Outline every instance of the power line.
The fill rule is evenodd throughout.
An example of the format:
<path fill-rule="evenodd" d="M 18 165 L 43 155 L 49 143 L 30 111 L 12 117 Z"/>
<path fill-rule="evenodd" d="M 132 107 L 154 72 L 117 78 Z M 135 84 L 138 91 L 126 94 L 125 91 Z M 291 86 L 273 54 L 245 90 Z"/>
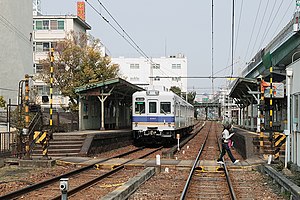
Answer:
<path fill-rule="evenodd" d="M 232 36 L 231 41 L 232 39 L 231 54 L 231 62 L 232 66 L 231 71 L 231 76 L 233 75 L 234 65 L 233 61 L 234 57 L 234 28 L 235 22 L 234 24 L 235 19 L 234 21 L 235 4 L 235 0 L 232 0 Z"/>
<path fill-rule="evenodd" d="M 248 59 L 247 58 L 248 52 L 252 39 L 254 31 L 254 27 L 255 27 L 258 16 L 261 6 L 262 0 L 260 0 L 260 1 L 257 11 L 256 15 L 252 29 L 252 30 L 249 42 L 247 48 L 244 60 Z"/>
<path fill-rule="evenodd" d="M 251 57 L 253 53 L 255 48 L 258 37 L 260 33 L 261 28 L 264 21 L 265 15 L 266 14 L 269 3 L 269 0 L 268 0 L 266 5 L 265 10 L 263 14 L 263 16 L 259 27 L 258 32 L 256 36 L 255 42 L 254 42 L 252 50 L 250 55 Z"/>
<path fill-rule="evenodd" d="M 133 41 L 131 37 L 130 38 L 129 36 L 130 40 L 126 38 L 123 34 L 104 17 L 95 7 L 88 2 L 88 0 L 85 0 L 90 7 L 107 23 L 124 39 L 128 44 L 132 47 L 141 55 L 148 61 L 151 63 L 155 63 L 143 52 L 145 51 L 142 51 L 140 47 L 134 42 L 131 41 Z M 128 38 L 128 35 L 124 29 L 122 29 L 122 31 Z"/>
<path fill-rule="evenodd" d="M 266 33 L 261 42 L 260 46 L 262 46 L 263 43 L 266 38 L 267 35 L 269 31 L 272 26 L 275 19 L 283 3 L 283 0 L 281 2 L 281 3 L 278 8 L 276 14 L 275 12 L 275 16 L 274 16 L 272 21 L 269 27 L 268 28 L 267 32 Z"/>
<path fill-rule="evenodd" d="M 266 34 L 267 34 L 267 31 L 269 24 L 270 21 L 272 16 L 273 16 L 273 13 L 276 5 L 276 1 L 273 5 L 271 12 L 271 14 L 270 14 L 268 19 L 267 24 L 265 27 L 264 33 L 263 33 L 261 41 L 259 46 L 259 50 L 261 48 Z"/>
<path fill-rule="evenodd" d="M 291 6 L 294 1 L 291 1 L 285 12 L 280 21 L 278 24 L 278 25 L 275 30 L 273 36 L 274 37 L 278 30 L 280 25 L 281 25 L 281 24 L 283 20 L 287 14 L 287 13 L 289 10 Z"/>
<path fill-rule="evenodd" d="M 240 23 L 242 15 L 243 7 L 243 1 L 245 0 L 242 0 L 240 8 L 239 19 L 237 29 L 236 39 L 235 42 L 235 46 L 234 50 L 236 51 L 236 47 L 238 42 L 239 31 L 240 27 Z"/>

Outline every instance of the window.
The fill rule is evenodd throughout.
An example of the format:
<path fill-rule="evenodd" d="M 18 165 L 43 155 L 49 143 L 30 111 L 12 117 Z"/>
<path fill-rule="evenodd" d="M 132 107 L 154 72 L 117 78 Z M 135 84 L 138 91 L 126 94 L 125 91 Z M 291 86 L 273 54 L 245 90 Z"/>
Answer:
<path fill-rule="evenodd" d="M 64 21 L 58 21 L 58 30 L 64 30 Z"/>
<path fill-rule="evenodd" d="M 57 20 L 50 20 L 50 29 L 53 30 L 57 30 L 58 28 L 58 24 Z"/>
<path fill-rule="evenodd" d="M 149 102 L 149 113 L 157 113 L 157 111 L 156 102 Z"/>
<path fill-rule="evenodd" d="M 152 64 L 152 68 L 155 69 L 160 69 L 160 64 Z"/>
<path fill-rule="evenodd" d="M 50 46 L 49 42 L 44 42 L 43 45 L 43 51 L 49 51 L 50 47 Z"/>
<path fill-rule="evenodd" d="M 42 23 L 42 29 L 45 30 L 49 30 L 49 20 L 43 20 Z"/>
<path fill-rule="evenodd" d="M 160 105 L 160 113 L 169 114 L 171 113 L 171 103 L 169 102 L 161 102 Z"/>
<path fill-rule="evenodd" d="M 36 21 L 35 24 L 35 29 L 38 30 L 42 30 L 42 21 Z"/>
<path fill-rule="evenodd" d="M 43 71 L 43 65 L 41 64 L 35 64 L 35 73 L 42 73 Z"/>
<path fill-rule="evenodd" d="M 136 114 L 140 114 L 145 113 L 145 102 L 135 102 L 135 112 Z"/>
<path fill-rule="evenodd" d="M 130 69 L 139 69 L 139 64 L 130 64 Z"/>
<path fill-rule="evenodd" d="M 181 64 L 172 64 L 172 69 L 181 69 Z"/>
<path fill-rule="evenodd" d="M 43 50 L 43 43 L 41 42 L 36 42 L 35 47 L 36 45 L 35 50 L 37 52 L 42 52 Z"/>

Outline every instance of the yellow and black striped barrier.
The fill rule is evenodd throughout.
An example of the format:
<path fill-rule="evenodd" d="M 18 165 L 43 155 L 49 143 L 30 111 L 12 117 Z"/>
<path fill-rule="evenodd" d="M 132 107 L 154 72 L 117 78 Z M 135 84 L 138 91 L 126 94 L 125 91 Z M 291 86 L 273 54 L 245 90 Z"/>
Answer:
<path fill-rule="evenodd" d="M 40 144 L 42 145 L 43 159 L 48 159 L 48 151 L 50 136 L 48 132 L 49 131 L 35 131 L 34 134 L 34 138 L 33 138 L 36 144 Z"/>
<path fill-rule="evenodd" d="M 282 133 L 276 132 L 274 134 L 274 147 L 275 145 L 274 158 L 276 160 L 278 160 L 280 155 L 280 148 L 285 144 L 286 140 L 286 135 Z"/>

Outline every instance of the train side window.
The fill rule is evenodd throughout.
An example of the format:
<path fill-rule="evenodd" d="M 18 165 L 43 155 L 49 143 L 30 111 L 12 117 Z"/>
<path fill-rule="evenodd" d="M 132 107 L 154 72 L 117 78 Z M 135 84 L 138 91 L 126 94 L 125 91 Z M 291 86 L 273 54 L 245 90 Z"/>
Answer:
<path fill-rule="evenodd" d="M 157 113 L 157 106 L 156 102 L 149 102 L 149 113 Z"/>
<path fill-rule="evenodd" d="M 160 105 L 160 113 L 169 114 L 171 113 L 171 103 L 169 102 L 161 102 Z"/>
<path fill-rule="evenodd" d="M 145 102 L 135 102 L 135 112 L 136 114 L 140 114 L 145 113 Z"/>

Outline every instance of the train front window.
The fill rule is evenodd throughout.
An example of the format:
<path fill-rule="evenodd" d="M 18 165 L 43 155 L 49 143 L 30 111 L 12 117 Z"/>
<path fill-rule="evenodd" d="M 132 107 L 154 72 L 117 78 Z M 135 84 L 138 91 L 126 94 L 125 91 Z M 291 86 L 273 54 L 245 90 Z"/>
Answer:
<path fill-rule="evenodd" d="M 136 102 L 135 105 L 135 112 L 136 114 L 140 114 L 145 113 L 145 102 Z"/>
<path fill-rule="evenodd" d="M 171 103 L 169 102 L 161 102 L 160 105 L 160 113 L 169 114 L 171 113 Z"/>
<path fill-rule="evenodd" d="M 149 102 L 149 113 L 157 113 L 157 106 L 156 102 Z"/>

